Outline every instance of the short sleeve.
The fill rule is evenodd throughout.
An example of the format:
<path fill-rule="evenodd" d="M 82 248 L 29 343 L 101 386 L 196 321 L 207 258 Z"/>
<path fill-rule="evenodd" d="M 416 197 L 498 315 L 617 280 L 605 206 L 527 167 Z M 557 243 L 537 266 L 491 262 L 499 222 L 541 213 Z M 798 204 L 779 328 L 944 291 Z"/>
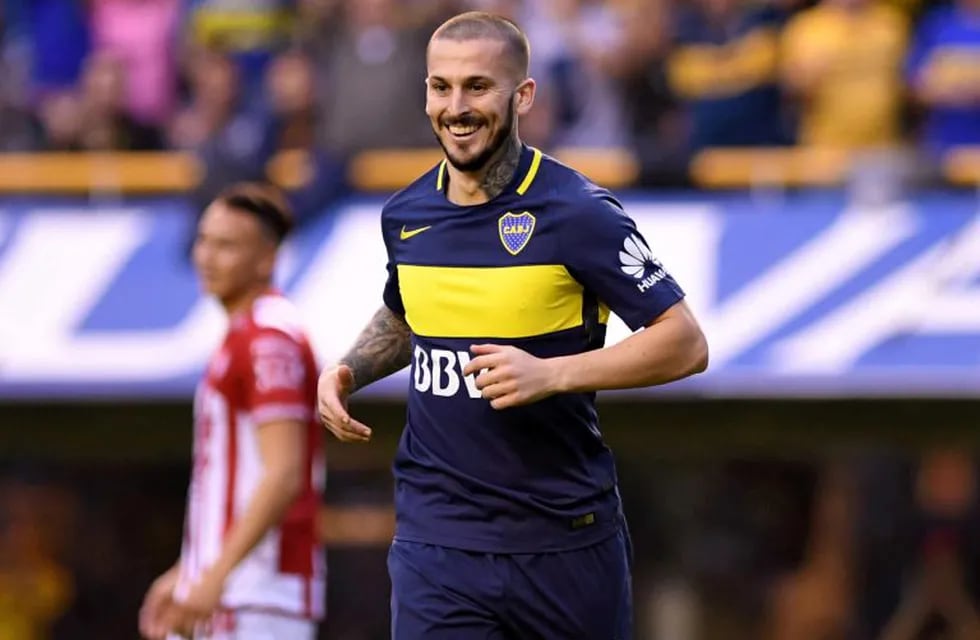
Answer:
<path fill-rule="evenodd" d="M 397 265 L 389 236 L 385 227 L 386 216 L 383 210 L 382 215 L 382 234 L 385 244 L 387 256 L 387 277 L 383 292 L 383 300 L 386 307 L 399 316 L 404 316 L 405 312 L 404 305 L 401 297 L 398 276 Z"/>
<path fill-rule="evenodd" d="M 281 331 L 265 329 L 258 332 L 245 343 L 242 356 L 247 366 L 244 377 L 245 383 L 244 395 L 245 405 L 256 425 L 281 420 L 309 420 L 312 415 L 314 401 L 308 388 L 308 382 L 315 373 L 307 370 L 309 366 L 304 347 L 301 343 Z"/>
<path fill-rule="evenodd" d="M 684 297 L 684 292 L 656 257 L 632 220 L 612 197 L 596 195 L 583 211 L 577 213 L 563 233 L 564 242 L 562 246 L 566 266 L 573 277 L 625 322 L 633 330 L 644 327 Z"/>

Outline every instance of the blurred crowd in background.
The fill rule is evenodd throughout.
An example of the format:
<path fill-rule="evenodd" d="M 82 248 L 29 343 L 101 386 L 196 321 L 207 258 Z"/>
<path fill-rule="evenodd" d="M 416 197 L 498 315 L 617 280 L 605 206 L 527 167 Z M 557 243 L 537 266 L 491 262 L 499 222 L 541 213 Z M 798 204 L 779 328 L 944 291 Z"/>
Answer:
<path fill-rule="evenodd" d="M 640 160 L 639 186 L 686 185 L 689 159 L 703 147 L 801 145 L 854 149 L 909 147 L 921 151 L 928 165 L 953 146 L 980 143 L 980 0 L 3 0 L 0 18 L 0 150 L 193 150 L 208 166 L 202 198 L 229 180 L 259 176 L 276 151 L 311 151 L 314 177 L 298 197 L 300 210 L 313 210 L 345 190 L 344 164 L 364 149 L 431 146 L 434 140 L 423 112 L 426 41 L 439 21 L 463 9 L 484 9 L 512 17 L 526 30 L 532 43 L 532 75 L 540 82 L 536 107 L 522 123 L 522 137 L 545 150 L 567 147 L 626 148 Z"/>
<path fill-rule="evenodd" d="M 425 43 L 440 21 L 461 10 L 480 9 L 511 16 L 528 32 L 539 90 L 536 107 L 520 124 L 523 139 L 547 151 L 566 147 L 627 149 L 640 161 L 639 187 L 687 187 L 691 157 L 708 147 L 804 145 L 862 150 L 910 148 L 928 169 L 957 145 L 980 144 L 980 0 L 0 0 L 0 151 L 185 150 L 198 155 L 207 169 L 196 196 L 202 203 L 229 181 L 262 177 L 271 158 L 283 150 L 309 153 L 313 175 L 293 197 L 300 215 L 310 215 L 349 191 L 346 166 L 362 150 L 434 146 L 424 107 Z M 638 539 L 637 579 L 641 639 L 910 640 L 925 638 L 980 638 L 980 506 L 975 459 L 957 448 L 874 461 L 659 462 L 651 483 L 649 465 L 623 462 L 624 495 Z M 30 470 L 0 468 L 0 640 L 135 636 L 135 608 L 148 581 L 162 568 L 153 561 L 179 541 L 185 469 L 52 470 L 40 479 Z M 386 638 L 383 549 L 350 571 L 360 584 L 346 590 L 342 554 L 332 566 L 330 638 Z M 389 495 L 387 470 L 374 479 L 378 495 Z M 147 496 L 163 506 L 147 513 Z"/>

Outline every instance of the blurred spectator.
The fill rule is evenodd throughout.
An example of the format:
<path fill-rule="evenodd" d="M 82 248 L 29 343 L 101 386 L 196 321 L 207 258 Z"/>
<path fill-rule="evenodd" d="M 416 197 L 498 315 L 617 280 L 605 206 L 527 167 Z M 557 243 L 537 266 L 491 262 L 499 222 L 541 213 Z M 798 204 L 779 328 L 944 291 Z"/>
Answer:
<path fill-rule="evenodd" d="M 433 136 L 424 113 L 425 46 L 430 33 L 428 29 L 405 27 L 396 0 L 344 0 L 341 23 L 336 33 L 319 41 L 314 53 L 317 68 L 322 74 L 318 79 L 322 130 L 321 138 L 324 148 L 345 156 L 365 149 L 395 147 L 432 146 Z"/>
<path fill-rule="evenodd" d="M 0 151 L 27 151 L 36 147 L 37 137 L 27 99 L 27 77 L 29 66 L 22 36 L 18 32 L 20 26 L 20 16 L 12 10 L 19 8 L 13 3 L 0 1 Z"/>
<path fill-rule="evenodd" d="M 553 124 L 549 146 L 624 147 L 629 143 L 621 91 L 612 74 L 618 57 L 624 53 L 625 27 L 619 16 L 608 3 L 591 0 L 539 0 L 527 4 L 519 22 L 525 29 L 532 46 L 531 75 L 539 80 L 538 91 L 543 102 L 535 108 L 551 110 L 550 119 Z"/>
<path fill-rule="evenodd" d="M 57 92 L 75 85 L 80 77 L 83 63 L 90 50 L 90 36 L 85 4 L 82 0 L 33 0 L 26 3 L 25 20 L 31 45 L 33 97 L 39 98 L 51 91 Z"/>
<path fill-rule="evenodd" d="M 957 0 L 950 6 L 939 8 L 927 15 L 917 30 L 908 61 L 909 84 L 915 97 L 925 110 L 925 120 L 921 138 L 927 151 L 936 157 L 957 144 L 980 144 L 980 0 Z"/>
<path fill-rule="evenodd" d="M 529 73 L 538 82 L 533 109 L 525 115 L 519 117 L 520 138 L 529 145 L 548 151 L 552 149 L 555 136 L 555 121 L 556 109 L 554 103 L 553 87 L 545 86 L 550 83 L 550 79 L 538 75 L 539 71 L 537 49 L 533 48 Z M 490 12 L 508 18 L 526 30 L 530 26 L 524 0 L 470 0 L 462 10 L 474 10 Z"/>
<path fill-rule="evenodd" d="M 679 185 L 685 183 L 687 143 L 689 135 L 689 123 L 668 84 L 666 67 L 672 38 L 672 14 L 669 0 L 629 0 L 623 3 L 623 20 L 626 30 L 624 48 L 618 57 L 616 74 L 622 86 L 632 143 L 640 163 L 640 183 L 646 186 L 661 185 Z"/>
<path fill-rule="evenodd" d="M 302 223 L 346 192 L 346 168 L 344 163 L 332 154 L 319 148 L 316 144 L 317 112 L 314 101 L 315 89 L 313 62 L 302 52 L 292 51 L 281 54 L 269 66 L 266 78 L 266 90 L 272 114 L 272 126 L 276 152 L 302 152 L 305 156 L 305 175 L 300 177 L 300 186 L 289 191 L 290 200 L 298 223 Z"/>
<path fill-rule="evenodd" d="M 977 608 L 977 537 L 979 533 L 977 514 L 977 474 L 974 461 L 966 453 L 952 450 L 940 450 L 926 454 L 921 461 L 915 479 L 915 502 L 917 517 L 915 556 L 908 566 L 901 601 L 881 635 L 882 640 L 917 640 L 924 631 L 945 629 L 945 637 L 967 639 L 980 638 L 980 613 Z"/>
<path fill-rule="evenodd" d="M 273 151 L 272 132 L 266 114 L 242 101 L 239 70 L 231 58 L 221 52 L 205 50 L 197 53 L 190 67 L 190 102 L 174 118 L 169 133 L 171 147 L 193 151 L 198 155 L 206 170 L 191 199 L 199 212 L 221 190 L 229 183 L 244 180 L 259 180 L 264 178 L 266 165 Z"/>
<path fill-rule="evenodd" d="M 189 4 L 186 31 L 190 51 L 188 55 L 189 60 L 195 59 L 197 52 L 203 49 L 219 50 L 231 56 L 239 67 L 244 93 L 249 96 L 260 90 L 265 66 L 275 53 L 287 46 L 293 29 L 294 0 L 186 0 Z"/>
<path fill-rule="evenodd" d="M 863 462 L 857 553 L 860 580 L 855 587 L 858 603 L 855 625 L 857 637 L 890 640 L 980 637 L 980 627 L 975 626 L 980 585 L 980 501 L 978 494 L 976 461 L 966 452 L 945 448 L 925 453 L 915 465 L 892 459 L 874 459 Z"/>
<path fill-rule="evenodd" d="M 72 596 L 72 586 L 69 574 L 58 560 L 55 537 L 70 530 L 63 520 L 65 505 L 62 496 L 52 487 L 30 485 L 19 480 L 7 480 L 0 491 L 0 601 L 0 637 L 4 640 L 42 640 L 49 637 L 51 625 L 70 603 Z"/>
<path fill-rule="evenodd" d="M 854 565 L 855 489 L 852 474 L 846 465 L 828 465 L 819 485 L 812 516 L 812 523 L 808 533 L 804 559 L 799 569 L 777 581 L 774 591 L 768 638 L 772 640 L 842 640 L 848 637 L 853 611 Z"/>
<path fill-rule="evenodd" d="M 799 13 L 789 21 L 783 35 L 783 85 L 800 100 L 802 111 L 798 142 L 809 145 L 851 148 L 877 147 L 896 144 L 899 140 L 901 107 L 903 95 L 901 67 L 905 52 L 907 23 L 900 11 L 879 0 L 823 0 L 819 5 Z"/>
<path fill-rule="evenodd" d="M 778 31 L 781 25 L 781 14 L 773 8 L 743 0 L 696 0 L 680 8 L 676 31 L 676 46 L 669 60 L 668 73 L 671 88 L 686 104 L 692 117 L 691 151 L 710 146 L 775 145 L 790 141 L 782 115 L 777 77 L 778 67 Z"/>
<path fill-rule="evenodd" d="M 78 148 L 78 138 L 81 127 L 81 113 L 80 102 L 75 92 L 70 90 L 64 90 L 48 96 L 40 105 L 36 114 L 43 136 L 42 146 L 49 150 L 70 150 Z"/>
<path fill-rule="evenodd" d="M 113 55 L 98 53 L 90 56 L 85 62 L 81 84 L 77 92 L 66 91 L 51 95 L 44 102 L 40 114 L 48 148 L 55 150 L 87 150 L 94 151 L 117 150 L 144 150 L 160 148 L 161 144 L 159 133 L 154 129 L 138 124 L 129 117 L 125 110 L 125 96 L 126 76 L 121 64 Z"/>
<path fill-rule="evenodd" d="M 142 124 L 162 128 L 172 115 L 175 105 L 177 86 L 175 48 L 181 0 L 89 0 L 91 4 L 91 19 L 94 50 L 112 53 L 123 64 L 126 80 L 126 111 L 133 119 Z"/>
<path fill-rule="evenodd" d="M 297 0 L 297 15 L 294 32 L 294 42 L 306 48 L 313 48 L 327 39 L 338 29 L 342 16 L 343 0 Z"/>

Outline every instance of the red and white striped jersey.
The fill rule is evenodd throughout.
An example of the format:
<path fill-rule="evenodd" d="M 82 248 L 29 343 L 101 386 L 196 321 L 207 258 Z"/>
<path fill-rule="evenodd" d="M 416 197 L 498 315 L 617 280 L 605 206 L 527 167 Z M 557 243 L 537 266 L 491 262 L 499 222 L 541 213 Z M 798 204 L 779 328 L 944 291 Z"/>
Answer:
<path fill-rule="evenodd" d="M 224 608 L 265 610 L 312 619 L 322 618 L 325 598 L 325 565 L 314 527 L 325 478 L 322 430 L 315 417 L 317 367 L 313 353 L 293 305 L 279 294 L 271 293 L 259 297 L 249 310 L 233 317 L 222 347 L 213 355 L 195 396 L 193 466 L 189 491 L 178 598 L 218 557 L 227 531 L 245 510 L 263 474 L 256 430 L 264 423 L 284 419 L 302 420 L 305 424 L 305 486 L 281 523 L 270 531 L 228 577 L 221 603 Z"/>

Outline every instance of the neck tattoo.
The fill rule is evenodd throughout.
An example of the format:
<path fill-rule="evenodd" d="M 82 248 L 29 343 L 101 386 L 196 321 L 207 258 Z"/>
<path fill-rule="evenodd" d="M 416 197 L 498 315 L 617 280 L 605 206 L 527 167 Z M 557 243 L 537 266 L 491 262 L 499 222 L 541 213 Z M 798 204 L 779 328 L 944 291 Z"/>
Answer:
<path fill-rule="evenodd" d="M 488 168 L 481 183 L 481 188 L 489 200 L 500 194 L 513 178 L 519 162 L 521 149 L 517 139 L 512 137 L 506 143 L 502 154 Z"/>

